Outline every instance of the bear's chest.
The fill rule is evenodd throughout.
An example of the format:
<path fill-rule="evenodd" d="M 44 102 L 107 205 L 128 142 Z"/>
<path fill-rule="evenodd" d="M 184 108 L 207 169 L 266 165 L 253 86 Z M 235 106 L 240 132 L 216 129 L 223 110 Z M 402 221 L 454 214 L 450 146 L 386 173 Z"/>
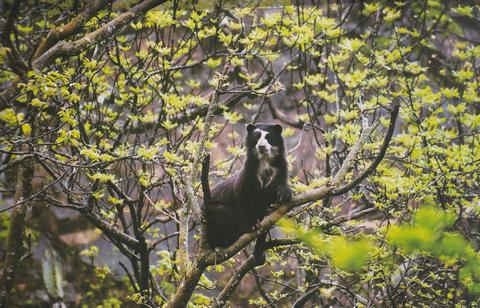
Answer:
<path fill-rule="evenodd" d="M 257 178 L 261 186 L 261 188 L 265 188 L 266 187 L 272 182 L 276 175 L 277 171 L 277 169 L 272 166 L 269 162 L 265 160 L 261 160 L 257 171 Z"/>

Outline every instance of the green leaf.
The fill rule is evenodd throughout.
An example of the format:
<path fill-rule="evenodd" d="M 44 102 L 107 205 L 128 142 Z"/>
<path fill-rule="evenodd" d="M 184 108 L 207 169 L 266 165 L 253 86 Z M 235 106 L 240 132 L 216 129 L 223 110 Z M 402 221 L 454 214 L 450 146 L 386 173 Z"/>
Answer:
<path fill-rule="evenodd" d="M 30 125 L 31 124 L 26 123 L 21 126 L 21 127 L 23 135 L 28 137 L 29 135 L 30 137 L 32 129 Z"/>

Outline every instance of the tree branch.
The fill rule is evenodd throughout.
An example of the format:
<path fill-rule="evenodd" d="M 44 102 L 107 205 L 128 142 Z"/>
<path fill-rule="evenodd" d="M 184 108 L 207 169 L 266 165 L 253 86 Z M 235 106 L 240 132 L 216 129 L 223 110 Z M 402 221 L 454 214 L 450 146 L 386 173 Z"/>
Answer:
<path fill-rule="evenodd" d="M 181 270 L 184 269 L 188 269 L 189 265 L 188 248 L 188 239 L 189 227 L 188 227 L 191 211 L 200 219 L 202 216 L 200 206 L 196 197 L 195 196 L 192 185 L 198 176 L 200 165 L 202 162 L 205 150 L 205 145 L 209 137 L 209 133 L 215 112 L 218 107 L 219 99 L 218 94 L 218 90 L 221 86 L 222 82 L 219 82 L 218 86 L 212 94 L 205 121 L 202 133 L 201 133 L 198 151 L 195 156 L 192 163 L 192 169 L 190 175 L 187 175 L 184 181 L 184 187 L 187 199 L 187 201 L 184 205 L 180 218 L 179 235 L 179 239 L 178 264 Z M 203 247 L 204 240 L 202 240 L 199 245 Z M 224 69 L 227 70 L 228 66 Z"/>
<path fill-rule="evenodd" d="M 210 160 L 210 156 L 207 152 L 204 159 L 202 164 L 201 177 L 201 182 L 203 194 L 204 203 L 208 203 L 211 199 L 211 193 L 209 183 L 209 172 Z"/>
<path fill-rule="evenodd" d="M 233 256 L 255 239 L 262 234 L 266 232 L 279 220 L 287 213 L 294 208 L 309 202 L 320 200 L 329 196 L 332 189 L 330 186 L 324 186 L 296 196 L 288 203 L 280 205 L 278 208 L 264 218 L 256 230 L 243 235 L 232 245 L 224 249 L 219 249 L 207 253 L 205 261 L 208 265 L 217 264 L 225 261 Z"/>
<path fill-rule="evenodd" d="M 80 39 L 72 42 L 68 42 L 61 41 L 57 43 L 51 48 L 47 50 L 32 63 L 33 68 L 38 70 L 44 67 L 49 63 L 59 57 L 65 55 L 74 55 L 83 51 L 87 48 L 101 41 L 116 31 L 121 27 L 142 15 L 151 9 L 167 1 L 168 0 L 146 0 L 131 8 L 129 11 L 119 15 L 109 22 L 93 32 L 87 34 Z"/>
<path fill-rule="evenodd" d="M 118 241 L 125 244 L 131 248 L 137 249 L 139 247 L 140 243 L 138 240 L 116 229 L 115 227 L 111 226 L 93 214 L 89 209 L 82 207 L 79 211 L 82 215 L 88 219 L 94 226 L 101 230 L 109 237 L 113 238 Z"/>
<path fill-rule="evenodd" d="M 234 292 L 244 277 L 248 272 L 256 267 L 265 264 L 265 258 L 258 258 L 258 254 L 253 254 L 239 267 L 235 274 L 233 274 L 228 282 L 218 296 L 214 307 L 222 307 L 231 296 Z M 263 245 L 261 251 L 257 253 L 262 253 L 270 249 L 275 247 L 289 245 L 293 245 L 299 243 L 299 240 L 291 239 L 276 239 L 267 242 Z"/>
<path fill-rule="evenodd" d="M 396 121 L 397 120 L 400 106 L 397 102 L 392 109 L 389 126 L 386 134 L 381 148 L 378 154 L 375 159 L 369 167 L 359 176 L 347 184 L 340 188 L 332 191 L 332 196 L 335 196 L 343 194 L 347 192 L 356 186 L 375 170 L 383 159 L 389 146 L 389 144 L 394 132 Z"/>
<path fill-rule="evenodd" d="M 338 171 L 336 173 L 334 177 L 331 181 L 332 186 L 338 185 L 345 176 L 348 171 L 352 166 L 352 162 L 355 160 L 363 146 L 367 141 L 368 138 L 374 129 L 374 125 L 368 125 L 368 119 L 366 116 L 362 118 L 362 131 L 359 138 L 353 147 L 349 152 Z"/>
<path fill-rule="evenodd" d="M 33 56 L 34 60 L 38 58 L 46 52 L 50 48 L 58 42 L 80 32 L 82 28 L 82 26 L 100 11 L 106 5 L 107 1 L 105 0 L 95 0 L 93 1 L 88 1 L 84 10 L 80 14 L 75 17 L 68 23 L 51 29 L 47 36 L 42 39 L 38 47 Z"/>
<path fill-rule="evenodd" d="M 260 261 L 255 255 L 251 255 L 245 262 L 241 264 L 241 265 L 231 277 L 228 282 L 218 296 L 215 303 L 213 307 L 223 307 L 226 303 L 226 302 L 231 296 L 234 292 L 244 277 L 249 271 L 258 266 L 259 266 L 265 263 Z"/>

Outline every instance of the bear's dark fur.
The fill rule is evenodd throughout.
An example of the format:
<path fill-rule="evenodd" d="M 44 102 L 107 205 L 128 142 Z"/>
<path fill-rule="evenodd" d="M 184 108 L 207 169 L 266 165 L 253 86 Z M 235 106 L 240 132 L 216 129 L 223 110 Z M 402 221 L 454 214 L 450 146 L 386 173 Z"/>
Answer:
<path fill-rule="evenodd" d="M 290 201 L 292 197 L 292 192 L 288 185 L 288 165 L 286 159 L 284 140 L 281 135 L 282 129 L 280 125 L 259 124 L 255 125 L 249 123 L 247 127 L 246 146 L 246 159 L 242 169 L 237 173 L 214 187 L 209 195 L 205 197 L 203 209 L 205 210 L 207 243 L 212 247 L 226 247 L 232 244 L 242 235 L 253 230 L 254 226 L 265 216 L 269 207 L 273 203 L 281 203 Z"/>

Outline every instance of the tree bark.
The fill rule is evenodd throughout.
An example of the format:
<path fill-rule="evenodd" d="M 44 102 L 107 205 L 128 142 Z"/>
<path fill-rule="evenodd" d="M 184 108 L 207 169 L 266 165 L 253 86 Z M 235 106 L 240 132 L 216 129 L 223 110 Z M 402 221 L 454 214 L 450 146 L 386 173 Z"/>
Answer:
<path fill-rule="evenodd" d="M 86 4 L 85 10 L 75 17 L 68 23 L 57 27 L 52 29 L 45 38 L 42 39 L 33 57 L 33 61 L 38 58 L 50 48 L 58 42 L 78 33 L 82 30 L 83 25 L 88 21 L 102 9 L 103 9 L 108 2 L 105 0 L 95 0 Z"/>
<path fill-rule="evenodd" d="M 140 291 L 145 295 L 149 295 L 149 282 L 150 272 L 149 253 L 147 245 L 144 239 L 142 239 L 139 249 L 140 261 L 140 279 L 139 283 L 140 287 Z"/>
<path fill-rule="evenodd" d="M 16 274 L 18 270 L 21 260 L 24 255 L 26 248 L 24 243 L 25 239 L 25 224 L 27 208 L 30 204 L 26 200 L 32 195 L 32 182 L 34 170 L 33 164 L 33 160 L 30 158 L 21 162 L 17 168 L 16 191 L 14 201 L 17 205 L 12 211 L 10 219 L 10 223 L 7 244 L 7 250 L 5 259 L 0 277 L 0 307 L 5 307 L 9 294 L 13 287 Z"/>
<path fill-rule="evenodd" d="M 180 308 L 187 307 L 187 304 L 191 297 L 194 291 L 196 286 L 202 275 L 207 266 L 207 265 L 204 261 L 204 256 L 201 256 L 190 268 L 186 274 L 186 276 L 182 279 L 181 283 L 177 289 L 177 291 L 172 298 L 168 302 L 165 307 L 170 308 Z"/>
<path fill-rule="evenodd" d="M 255 255 L 251 255 L 236 271 L 236 273 L 232 275 L 228 282 L 224 288 L 217 297 L 217 301 L 213 306 L 217 308 L 224 307 L 227 301 L 232 295 L 246 274 L 251 270 L 257 266 L 262 265 L 264 262 L 259 261 Z"/>

